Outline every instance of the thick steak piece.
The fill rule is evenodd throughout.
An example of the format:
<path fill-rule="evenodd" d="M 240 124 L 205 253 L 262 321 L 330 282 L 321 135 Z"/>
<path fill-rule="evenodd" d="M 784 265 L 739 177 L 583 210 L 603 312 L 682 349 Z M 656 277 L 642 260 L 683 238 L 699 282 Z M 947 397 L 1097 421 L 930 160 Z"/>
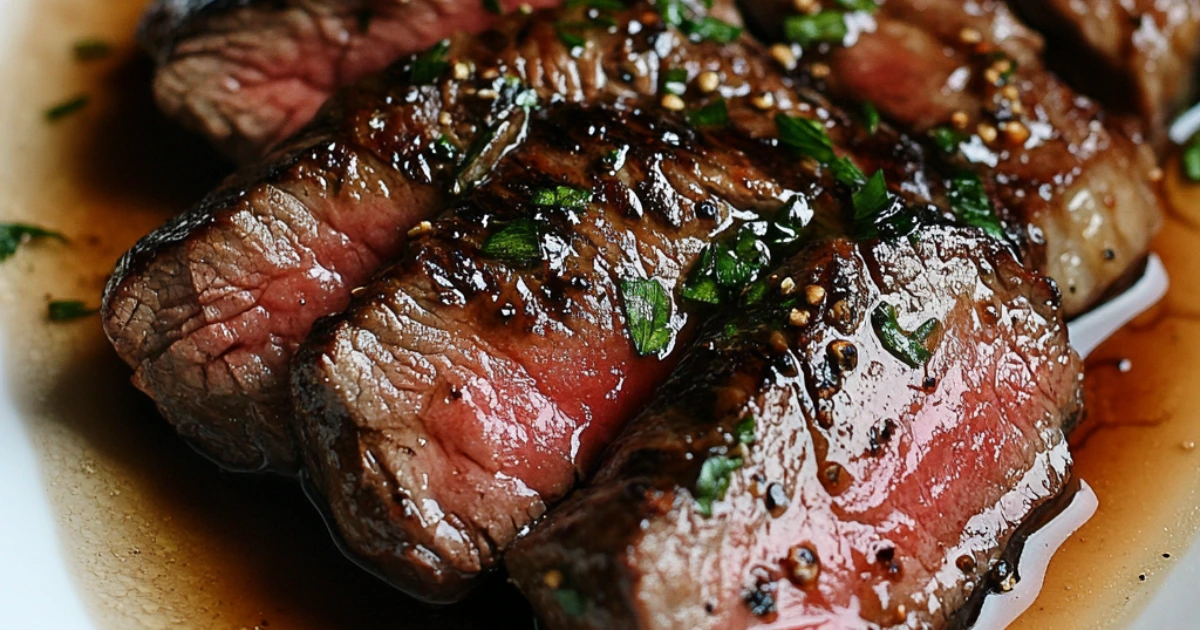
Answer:
<path fill-rule="evenodd" d="M 1054 69 L 1113 107 L 1142 115 L 1157 138 L 1162 138 L 1173 116 L 1192 101 L 1200 58 L 1200 0 L 1011 0 L 1021 14 L 1046 33 Z"/>
<path fill-rule="evenodd" d="M 839 156 L 848 153 L 866 174 L 880 169 L 896 196 L 923 208 L 939 197 L 917 147 L 882 127 L 873 134 L 847 116 L 790 88 L 760 49 L 748 43 L 692 43 L 647 10 L 634 22 L 617 21 L 625 40 L 604 50 L 629 70 L 615 82 L 678 81 L 687 110 L 675 113 L 653 101 L 638 109 L 550 105 L 537 112 L 524 142 L 510 152 L 483 182 L 411 244 L 404 258 L 363 290 L 344 313 L 318 324 L 293 361 L 294 400 L 310 489 L 321 499 L 347 550 L 395 584 L 425 600 L 446 601 L 459 597 L 479 574 L 493 567 L 508 544 L 591 470 L 600 451 L 662 381 L 689 340 L 703 302 L 683 299 L 681 285 L 713 240 L 739 234 L 739 226 L 793 212 L 814 232 L 841 230 L 850 212 L 852 190 L 837 179 L 847 174 L 796 153 L 779 139 L 773 112 L 823 121 L 809 129 L 811 139 L 828 133 Z M 749 282 L 767 247 L 751 238 L 715 261 L 722 277 Z M 699 86 L 703 72 L 716 72 L 721 84 L 709 95 Z M 528 67 L 506 66 L 500 72 L 528 73 Z M 875 213 L 893 212 L 890 201 Z"/>
<path fill-rule="evenodd" d="M 1154 153 L 1134 135 L 1125 134 L 1125 122 L 1110 119 L 1095 105 L 1047 72 L 1041 59 L 1042 39 L 1020 23 L 1002 1 L 986 0 L 965 5 L 957 0 L 886 0 L 873 16 L 874 30 L 852 31 L 844 40 L 814 42 L 796 36 L 799 18 L 788 3 L 779 1 L 748 4 L 777 37 L 789 34 L 805 43 L 800 69 L 837 99 L 872 102 L 897 127 L 947 149 L 947 158 L 991 182 L 1001 214 L 1021 230 L 1026 264 L 1057 281 L 1063 292 L 1063 306 L 1069 316 L 1079 314 L 1105 297 L 1144 257 L 1162 220 Z M 865 19 L 861 13 L 844 18 L 851 23 Z"/>
<path fill-rule="evenodd" d="M 401 57 L 427 48 L 459 31 L 482 32 L 498 21 L 481 0 L 155 0 L 148 10 L 141 28 L 142 41 L 158 66 L 153 86 L 156 99 L 165 113 L 206 136 L 224 152 L 241 162 L 250 161 L 306 124 L 335 90 L 378 70 Z M 543 7 L 561 4 L 556 0 L 529 0 L 528 5 Z M 499 6 L 512 11 L 519 4 L 512 0 L 497 0 Z"/>
<path fill-rule="evenodd" d="M 743 628 L 752 626 L 846 628 L 946 628 L 970 601 L 1013 573 L 1001 558 L 1016 529 L 1060 493 L 1069 479 L 1070 458 L 1063 432 L 1080 411 L 1080 361 L 1069 347 L 1054 285 L 1022 268 L 1009 252 L 960 229 L 929 228 L 906 238 L 881 241 L 836 239 L 813 244 L 776 271 L 771 292 L 760 303 L 715 320 L 651 404 L 614 443 L 593 483 L 572 495 L 512 549 L 505 560 L 511 575 L 550 628 Z M 792 310 L 809 314 L 798 326 Z"/>
<path fill-rule="evenodd" d="M 295 464 L 293 441 L 287 423 L 292 411 L 287 385 L 289 360 L 315 319 L 344 309 L 352 291 L 402 250 L 408 230 L 441 211 L 463 178 L 483 176 L 523 133 L 528 108 L 532 102 L 573 101 L 614 104 L 646 97 L 653 103 L 664 83 L 658 73 L 631 75 L 620 52 L 625 35 L 596 28 L 580 32 L 586 43 L 574 57 L 555 26 L 558 21 L 580 21 L 582 10 L 536 17 L 514 16 L 483 37 L 458 37 L 448 49 L 427 51 L 347 89 L 331 101 L 317 121 L 257 167 L 246 169 L 192 210 L 145 237 L 120 261 L 104 295 L 104 329 L 121 357 L 135 369 L 134 383 L 154 399 L 165 417 L 201 451 L 231 469 L 292 471 Z M 715 51 L 719 46 L 689 44 L 688 49 Z M 520 82 L 505 74 L 520 68 Z"/>

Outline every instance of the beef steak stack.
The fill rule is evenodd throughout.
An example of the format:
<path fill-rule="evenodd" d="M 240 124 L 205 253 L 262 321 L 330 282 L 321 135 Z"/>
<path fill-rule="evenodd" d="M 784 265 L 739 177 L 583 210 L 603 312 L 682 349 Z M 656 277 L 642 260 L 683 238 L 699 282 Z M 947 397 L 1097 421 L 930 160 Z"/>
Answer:
<path fill-rule="evenodd" d="M 755 31 L 779 42 L 767 51 L 741 31 L 734 8 L 671 0 L 627 5 L 599 0 L 497 18 L 463 2 L 169 2 L 156 2 L 144 31 L 161 64 L 155 87 L 163 104 L 245 158 L 274 146 L 257 165 L 245 167 L 195 208 L 144 239 L 119 263 L 104 296 L 104 328 L 141 388 L 196 448 L 228 468 L 299 474 L 350 555 L 381 577 L 427 602 L 454 602 L 506 555 L 513 577 L 552 627 L 742 627 L 755 624 L 926 627 L 961 625 L 989 589 L 1013 579 L 1009 558 L 1023 528 L 1051 513 L 1071 484 L 1064 434 L 1078 416 L 1080 368 L 1062 322 L 1117 290 L 1144 257 L 1160 217 L 1154 154 L 1142 141 L 1161 121 L 1114 118 L 1043 68 L 1041 40 L 999 3 L 922 0 L 820 4 L 799 14 L 790 2 L 746 3 Z M 294 135 L 327 92 L 403 52 L 433 45 L 343 89 Z M 457 27 L 484 32 L 432 43 Z M 465 21 L 426 19 L 434 9 Z"/>

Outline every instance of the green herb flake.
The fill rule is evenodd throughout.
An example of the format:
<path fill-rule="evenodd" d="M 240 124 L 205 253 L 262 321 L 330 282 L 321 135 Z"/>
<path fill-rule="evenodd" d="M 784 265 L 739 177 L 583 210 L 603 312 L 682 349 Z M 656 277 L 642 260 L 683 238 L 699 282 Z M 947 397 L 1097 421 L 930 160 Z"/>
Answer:
<path fill-rule="evenodd" d="M 687 117 L 689 121 L 693 126 L 700 127 L 719 127 L 727 125 L 729 120 L 726 103 L 724 99 L 719 98 L 696 110 L 688 112 Z"/>
<path fill-rule="evenodd" d="M 53 106 L 46 110 L 45 115 L 46 119 L 50 122 L 56 122 L 66 117 L 83 109 L 89 103 L 89 99 L 86 95 L 81 95 Z"/>
<path fill-rule="evenodd" d="M 959 145 L 967 140 L 966 134 L 947 126 L 940 126 L 932 129 L 929 132 L 930 139 L 937 145 L 942 152 L 949 154 L 956 152 Z"/>
<path fill-rule="evenodd" d="M 583 6 L 601 11 L 622 11 L 626 6 L 618 0 L 569 0 L 565 5 L 569 8 Z"/>
<path fill-rule="evenodd" d="M 437 157 L 449 160 L 453 160 L 457 157 L 459 150 L 457 146 L 444 134 L 439 134 L 433 145 L 434 153 Z"/>
<path fill-rule="evenodd" d="M 862 106 L 862 114 L 864 123 L 868 134 L 873 135 L 877 132 L 880 122 L 880 115 L 877 109 L 871 101 L 865 101 Z"/>
<path fill-rule="evenodd" d="M 627 323 L 627 331 L 636 350 L 642 356 L 657 354 L 668 348 L 674 340 L 675 332 L 671 325 L 673 302 L 662 284 L 653 279 L 635 279 L 622 280 L 621 289 Z"/>
<path fill-rule="evenodd" d="M 855 221 L 862 222 L 872 220 L 892 205 L 892 198 L 888 191 L 882 170 L 877 170 L 863 186 L 852 194 L 852 201 Z"/>
<path fill-rule="evenodd" d="M 412 63 L 411 70 L 411 82 L 417 85 L 432 84 L 448 70 L 449 64 L 444 58 L 450 47 L 449 39 L 444 39 L 416 57 Z"/>
<path fill-rule="evenodd" d="M 783 26 L 786 39 L 805 47 L 818 43 L 842 43 L 848 35 L 848 30 L 843 13 L 831 11 L 823 11 L 813 15 L 793 15 L 786 18 Z"/>
<path fill-rule="evenodd" d="M 847 157 L 840 157 L 828 165 L 836 179 L 848 187 L 855 188 L 867 183 L 867 176 Z"/>
<path fill-rule="evenodd" d="M 682 96 L 686 91 L 686 86 L 688 79 L 688 73 L 685 69 L 679 68 L 674 68 L 666 71 L 663 76 L 663 91 L 667 93 Z"/>
<path fill-rule="evenodd" d="M 1004 231 L 996 214 L 982 182 L 978 176 L 972 173 L 960 173 L 949 179 L 947 197 L 953 212 L 964 224 L 981 229 L 991 237 L 1001 239 L 1005 237 Z"/>
<path fill-rule="evenodd" d="M 76 42 L 72 47 L 75 58 L 79 61 L 92 61 L 106 58 L 110 56 L 112 52 L 112 46 L 107 42 L 97 39 L 86 39 Z"/>
<path fill-rule="evenodd" d="M 82 301 L 72 300 L 66 301 L 53 301 L 48 304 L 48 317 L 51 322 L 62 322 L 75 320 L 91 316 L 99 312 L 99 308 L 91 308 L 85 305 Z"/>
<path fill-rule="evenodd" d="M 552 188 L 541 189 L 535 192 L 531 202 L 536 206 L 551 206 L 575 209 L 585 207 L 590 200 L 591 195 L 590 191 L 566 186 L 557 185 Z"/>
<path fill-rule="evenodd" d="M 496 15 L 503 15 L 503 9 L 500 0 L 482 0 L 483 7 L 489 12 Z"/>
<path fill-rule="evenodd" d="M 712 503 L 723 499 L 730 485 L 732 474 L 742 466 L 743 460 L 739 458 L 722 455 L 714 455 L 707 458 L 703 464 L 696 482 L 696 488 L 695 499 L 698 505 L 698 512 L 705 517 L 712 516 Z"/>
<path fill-rule="evenodd" d="M 0 224 L 0 261 L 6 260 L 13 255 L 22 244 L 31 240 L 40 239 L 54 239 L 65 242 L 65 237 L 60 233 L 35 226 L 17 223 Z"/>
<path fill-rule="evenodd" d="M 584 614 L 586 606 L 586 601 L 582 595 L 577 591 L 573 589 L 563 588 L 553 590 L 553 596 L 566 615 L 573 617 L 577 617 Z"/>
<path fill-rule="evenodd" d="M 780 142 L 786 146 L 814 159 L 822 164 L 828 164 L 835 159 L 832 144 L 822 124 L 817 121 L 801 117 L 793 117 L 779 112 L 775 117 Z"/>
<path fill-rule="evenodd" d="M 517 264 L 530 264 L 540 259 L 541 255 L 541 231 L 536 221 L 526 218 L 511 221 L 489 237 L 482 249 L 485 255 Z"/>
<path fill-rule="evenodd" d="M 876 0 L 835 0 L 835 3 L 841 8 L 848 11 L 859 11 L 869 13 L 873 13 L 877 11 L 879 6 Z"/>
<path fill-rule="evenodd" d="M 937 319 L 930 319 L 910 333 L 906 332 L 899 326 L 896 308 L 884 301 L 873 311 L 871 319 L 875 332 L 887 351 L 898 359 L 913 368 L 917 368 L 924 364 L 933 354 L 930 342 L 942 325 Z"/>
<path fill-rule="evenodd" d="M 627 157 L 629 149 L 628 145 L 624 145 L 607 152 L 602 159 L 603 166 L 612 172 L 620 171 L 624 167 Z"/>
<path fill-rule="evenodd" d="M 682 26 L 682 30 L 692 38 L 702 41 L 710 41 L 718 43 L 729 43 L 738 39 L 742 32 L 741 28 L 710 16 L 706 16 L 696 21 L 686 21 Z"/>
<path fill-rule="evenodd" d="M 748 415 L 740 421 L 735 427 L 734 434 L 739 444 L 748 445 L 754 444 L 756 440 L 756 421 L 754 415 Z"/>
<path fill-rule="evenodd" d="M 1181 163 L 1184 176 L 1191 182 L 1200 182 L 1200 134 L 1193 136 L 1190 142 L 1183 150 L 1181 156 Z"/>
<path fill-rule="evenodd" d="M 743 226 L 731 242 L 723 241 L 711 244 L 704 249 L 684 284 L 682 294 L 686 299 L 711 304 L 720 304 L 725 293 L 741 291 L 745 286 L 754 281 L 770 265 L 771 257 L 769 248 L 749 226 Z"/>
<path fill-rule="evenodd" d="M 570 23 L 560 23 L 556 25 L 556 32 L 561 42 L 566 46 L 573 51 L 578 48 L 582 48 L 586 46 L 586 39 L 580 34 L 572 31 L 572 29 L 578 29 L 580 23 L 574 22 Z"/>

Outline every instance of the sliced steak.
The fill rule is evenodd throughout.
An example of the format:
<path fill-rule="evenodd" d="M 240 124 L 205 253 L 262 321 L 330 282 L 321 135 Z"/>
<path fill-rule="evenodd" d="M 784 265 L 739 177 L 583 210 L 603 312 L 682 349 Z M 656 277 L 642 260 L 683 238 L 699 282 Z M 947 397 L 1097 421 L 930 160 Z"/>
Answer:
<path fill-rule="evenodd" d="M 404 55 L 422 50 L 459 31 L 481 32 L 497 22 L 481 0 L 156 0 L 147 11 L 141 30 L 143 43 L 159 66 L 153 83 L 156 100 L 167 114 L 211 139 L 219 148 L 242 163 L 252 160 L 305 125 L 335 90 L 383 67 Z M 528 4 L 537 7 L 561 4 L 556 0 L 531 0 Z M 511 0 L 497 0 L 499 6 L 512 10 L 518 3 Z"/>
<path fill-rule="evenodd" d="M 945 628 L 973 597 L 1013 572 L 1000 558 L 1019 526 L 1064 489 L 1071 463 L 1063 432 L 1080 411 L 1080 360 L 1070 351 L 1054 285 L 1022 268 L 1009 252 L 964 230 L 932 228 L 905 239 L 861 241 L 838 239 L 814 244 L 786 263 L 763 302 L 714 322 L 650 406 L 617 440 L 592 484 L 577 492 L 509 552 L 506 563 L 511 575 L 550 628 L 744 628 L 749 626 L 856 628 Z M 793 309 L 809 314 L 798 326 Z M 791 283 L 805 290 L 787 295 Z"/>
<path fill-rule="evenodd" d="M 675 113 L 652 102 L 636 110 L 550 105 L 539 112 L 524 143 L 506 156 L 487 182 L 463 198 L 340 315 L 318 324 L 292 363 L 294 400 L 309 481 L 350 553 L 403 589 L 428 600 L 457 599 L 479 574 L 493 567 L 509 543 L 592 469 L 598 454 L 666 376 L 704 309 L 684 296 L 683 277 L 701 260 L 748 282 L 766 250 L 754 237 L 713 261 L 703 247 L 717 237 L 740 238 L 739 226 L 789 211 L 811 218 L 813 231 L 831 230 L 847 219 L 851 190 L 839 182 L 847 163 L 831 168 L 797 155 L 777 138 L 776 121 L 762 108 L 766 97 L 779 112 L 830 121 L 825 129 L 867 174 L 881 168 L 891 188 L 920 206 L 939 195 L 924 170 L 920 150 L 883 128 L 873 135 L 822 101 L 811 102 L 787 85 L 759 49 L 750 44 L 690 43 L 651 12 L 634 12 L 638 22 L 617 25 L 625 40 L 605 49 L 628 69 L 622 83 L 660 80 L 668 69 L 684 69 L 686 112 Z M 722 81 L 709 96 L 700 86 L 703 72 L 714 72 Z M 502 66 L 499 72 L 527 73 L 528 68 Z M 874 210 L 890 219 L 894 204 Z"/>
<path fill-rule="evenodd" d="M 1144 117 L 1156 138 L 1163 138 L 1173 116 L 1192 101 L 1200 58 L 1200 0 L 1012 0 L 1022 15 L 1047 33 L 1051 65 L 1059 73 L 1120 111 L 1134 112 Z"/>
<path fill-rule="evenodd" d="M 1022 231 L 1026 263 L 1056 280 L 1063 289 L 1066 314 L 1077 315 L 1101 299 L 1143 259 L 1161 222 L 1161 201 L 1157 184 L 1151 180 L 1157 168 L 1151 148 L 1123 132 L 1124 122 L 1108 120 L 1093 102 L 1075 93 L 1043 68 L 1041 37 L 1024 27 L 1000 0 L 986 0 L 966 6 L 955 0 L 887 0 L 871 18 L 860 12 L 845 18 L 847 24 L 871 28 L 851 28 L 844 39 L 807 40 L 798 25 L 815 18 L 795 16 L 786 1 L 749 4 L 776 37 L 787 33 L 805 43 L 800 69 L 836 97 L 854 102 L 868 101 L 900 128 L 922 136 L 930 134 L 949 151 L 949 159 L 989 180 L 1002 214 Z"/>
<path fill-rule="evenodd" d="M 103 326 L 118 352 L 135 370 L 134 383 L 155 400 L 165 417 L 199 449 L 223 465 L 234 469 L 291 471 L 294 466 L 287 379 L 290 357 L 316 318 L 344 309 L 353 290 L 402 250 L 407 230 L 438 213 L 463 177 L 479 177 L 523 132 L 527 108 L 534 101 L 583 101 L 612 104 L 644 95 L 653 99 L 663 84 L 657 72 L 632 78 L 618 49 L 625 36 L 596 27 L 581 32 L 588 43 L 573 57 L 554 26 L 559 19 L 579 21 L 582 10 L 536 18 L 515 16 L 482 38 L 459 37 L 445 52 L 426 52 L 342 92 L 307 131 L 291 139 L 259 167 L 247 169 L 195 208 L 141 240 L 120 262 L 105 292 Z M 498 70 L 521 68 L 523 84 Z"/>

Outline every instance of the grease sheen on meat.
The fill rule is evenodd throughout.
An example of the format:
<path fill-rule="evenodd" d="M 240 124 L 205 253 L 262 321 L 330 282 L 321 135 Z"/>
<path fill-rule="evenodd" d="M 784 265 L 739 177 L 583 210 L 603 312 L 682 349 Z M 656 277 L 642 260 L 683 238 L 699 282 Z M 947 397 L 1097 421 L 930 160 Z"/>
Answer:
<path fill-rule="evenodd" d="M 901 240 L 855 242 L 841 238 L 812 245 L 775 272 L 775 289 L 759 304 L 715 322 L 642 415 L 616 441 L 594 481 L 565 502 L 507 555 L 509 572 L 550 628 L 944 628 L 964 613 L 968 599 L 985 592 L 1017 527 L 1064 489 L 1071 462 L 1062 431 L 1080 411 L 1080 363 L 1069 347 L 1054 287 L 977 233 L 933 228 Z M 875 314 L 884 304 L 894 309 L 899 327 L 907 335 L 934 317 L 940 324 L 925 346 L 933 352 L 925 364 L 909 365 L 884 346 Z M 820 301 L 780 289 L 782 278 L 824 290 Z M 811 314 L 804 325 L 788 324 L 788 312 L 795 307 Z"/>

